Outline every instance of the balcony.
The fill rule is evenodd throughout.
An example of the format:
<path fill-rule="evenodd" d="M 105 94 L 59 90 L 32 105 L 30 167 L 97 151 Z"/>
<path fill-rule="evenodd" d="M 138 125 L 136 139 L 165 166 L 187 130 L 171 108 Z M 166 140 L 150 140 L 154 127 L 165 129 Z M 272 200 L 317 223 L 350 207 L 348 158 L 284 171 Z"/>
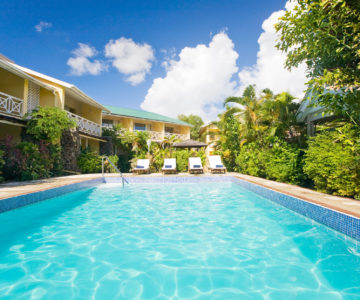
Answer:
<path fill-rule="evenodd" d="M 143 130 L 133 130 L 136 132 L 144 132 L 148 133 L 150 140 L 155 141 L 161 141 L 163 140 L 163 136 L 162 132 L 157 131 Z"/>
<path fill-rule="evenodd" d="M 8 116 L 15 118 L 20 119 L 23 117 L 23 110 L 24 100 L 4 93 L 0 92 L 0 114 Z"/>
<path fill-rule="evenodd" d="M 189 139 L 189 136 L 185 134 L 179 134 L 175 133 L 165 132 L 165 138 L 170 138 L 171 136 L 175 136 L 175 138 L 181 141 L 183 141 Z"/>
<path fill-rule="evenodd" d="M 96 136 L 101 136 L 101 125 L 96 123 L 77 115 L 67 111 L 67 113 L 70 118 L 75 120 L 77 125 L 77 129 L 81 132 L 91 135 Z"/>

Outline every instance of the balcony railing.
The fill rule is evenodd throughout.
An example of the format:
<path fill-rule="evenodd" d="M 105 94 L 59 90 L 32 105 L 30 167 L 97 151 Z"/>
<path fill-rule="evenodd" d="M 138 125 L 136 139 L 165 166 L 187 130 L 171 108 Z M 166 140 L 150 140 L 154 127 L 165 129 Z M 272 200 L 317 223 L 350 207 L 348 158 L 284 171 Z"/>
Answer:
<path fill-rule="evenodd" d="M 162 132 L 146 130 L 133 130 L 139 132 L 137 131 L 147 132 L 149 134 L 149 138 L 154 141 L 161 141 L 163 140 L 163 136 Z"/>
<path fill-rule="evenodd" d="M 14 117 L 20 119 L 23 117 L 23 110 L 24 100 L 4 93 L 0 92 L 0 114 L 9 116 Z"/>
<path fill-rule="evenodd" d="M 170 138 L 171 136 L 175 136 L 176 138 L 177 139 L 182 141 L 185 140 L 189 139 L 189 135 L 183 134 L 172 133 L 166 132 L 165 133 L 157 131 L 143 130 L 133 130 L 136 132 L 141 132 L 143 131 L 148 133 L 151 140 L 156 141 L 161 141 L 165 138 L 163 137 Z M 104 128 L 112 128 L 113 126 L 113 124 L 103 123 L 102 126 Z M 117 133 L 121 135 L 124 131 L 126 129 L 120 129 Z"/>
<path fill-rule="evenodd" d="M 162 132 L 152 131 L 146 131 L 149 133 L 150 137 L 150 139 L 151 139 L 155 141 L 159 141 L 163 140 L 163 136 Z"/>
<path fill-rule="evenodd" d="M 179 134 L 175 133 L 165 132 L 165 136 L 166 138 L 170 138 L 171 136 L 175 136 L 177 140 L 178 139 L 182 141 L 189 139 L 189 136 L 185 134 Z"/>
<path fill-rule="evenodd" d="M 82 117 L 77 115 L 70 112 L 67 112 L 70 118 L 74 119 L 76 121 L 77 127 L 78 130 L 85 133 L 96 136 L 101 136 L 101 126 L 98 124 Z"/>

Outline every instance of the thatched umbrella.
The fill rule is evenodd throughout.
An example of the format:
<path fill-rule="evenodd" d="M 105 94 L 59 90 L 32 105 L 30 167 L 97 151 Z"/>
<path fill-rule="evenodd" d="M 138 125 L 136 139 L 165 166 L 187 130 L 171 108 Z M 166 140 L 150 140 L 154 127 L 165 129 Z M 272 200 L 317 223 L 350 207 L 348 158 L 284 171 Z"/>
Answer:
<path fill-rule="evenodd" d="M 172 145 L 176 148 L 189 148 L 187 149 L 196 148 L 204 148 L 208 146 L 206 143 L 201 142 L 190 139 L 186 140 L 181 142 L 175 143 Z"/>

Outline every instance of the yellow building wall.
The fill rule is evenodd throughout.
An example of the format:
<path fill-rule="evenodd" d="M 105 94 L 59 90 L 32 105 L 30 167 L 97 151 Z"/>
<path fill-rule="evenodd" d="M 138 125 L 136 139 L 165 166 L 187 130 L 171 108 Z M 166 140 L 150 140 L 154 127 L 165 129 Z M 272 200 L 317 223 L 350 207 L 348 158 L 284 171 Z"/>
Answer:
<path fill-rule="evenodd" d="M 71 108 L 75 114 L 94 122 L 98 124 L 102 124 L 102 110 L 93 106 L 86 104 L 75 98 L 68 95 L 66 95 L 65 98 L 65 108 Z"/>
<path fill-rule="evenodd" d="M 12 143 L 16 144 L 21 142 L 21 132 L 23 127 L 9 124 L 4 123 L 0 123 L 0 142 L 4 142 L 6 140 L 8 136 L 12 136 Z"/>
<path fill-rule="evenodd" d="M 42 88 L 40 88 L 40 106 L 43 107 L 52 107 L 57 106 L 56 97 L 52 92 L 46 89 Z"/>
<path fill-rule="evenodd" d="M 0 92 L 2 92 L 15 97 L 22 99 L 24 99 L 24 79 L 7 71 L 7 70 L 0 68 Z"/>
<path fill-rule="evenodd" d="M 82 105 L 81 116 L 85 118 L 98 124 L 101 124 L 102 122 L 102 110 L 98 108 L 94 107 L 84 103 L 82 103 Z"/>
<path fill-rule="evenodd" d="M 91 151 L 96 152 L 98 155 L 100 151 L 100 141 L 99 141 L 89 138 L 82 136 L 81 137 L 81 149 L 84 150 L 89 147 L 90 147 Z"/>
<path fill-rule="evenodd" d="M 55 88 L 58 92 L 56 93 L 54 105 L 59 108 L 64 109 L 65 97 L 65 92 L 63 87 L 53 82 L 37 76 L 33 74 L 28 74 L 42 82 L 47 84 Z"/>
<path fill-rule="evenodd" d="M 88 144 L 90 148 L 90 149 L 98 154 L 99 154 L 100 142 L 92 139 L 88 139 Z"/>

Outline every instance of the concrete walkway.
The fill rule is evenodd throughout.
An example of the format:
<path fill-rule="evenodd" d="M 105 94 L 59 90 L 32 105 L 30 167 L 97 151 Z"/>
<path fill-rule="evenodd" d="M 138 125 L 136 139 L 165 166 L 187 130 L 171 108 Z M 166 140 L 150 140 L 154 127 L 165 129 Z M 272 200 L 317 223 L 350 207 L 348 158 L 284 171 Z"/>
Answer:
<path fill-rule="evenodd" d="M 320 205 L 360 218 L 360 201 L 342 197 L 333 196 L 297 186 L 273 181 L 237 173 L 227 173 L 227 174 L 262 186 L 286 194 Z M 15 182 L 0 184 L 0 199 L 2 199 L 45 190 L 92 179 L 100 178 L 102 174 L 85 174 L 81 175 L 77 175 L 58 177 L 33 181 Z M 164 176 L 158 172 L 153 174 L 141 175 L 124 174 L 125 177 L 134 176 Z M 164 175 L 167 176 L 204 176 L 202 175 L 191 175 L 187 173 L 179 173 L 174 175 Z M 118 174 L 106 174 L 107 177 L 118 177 Z"/>

